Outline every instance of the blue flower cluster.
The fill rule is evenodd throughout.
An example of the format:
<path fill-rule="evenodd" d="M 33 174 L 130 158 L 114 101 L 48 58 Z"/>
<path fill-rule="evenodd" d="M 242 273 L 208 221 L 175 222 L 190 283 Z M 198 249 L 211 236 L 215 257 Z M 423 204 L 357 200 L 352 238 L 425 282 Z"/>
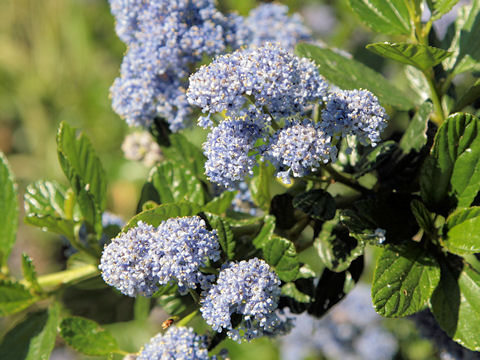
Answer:
<path fill-rule="evenodd" d="M 368 360 L 388 360 L 394 358 L 398 348 L 398 343 L 392 334 L 382 327 L 381 318 L 374 310 L 371 304 L 370 290 L 368 286 L 360 284 L 341 302 L 337 305 L 326 315 L 320 319 L 314 318 L 305 313 L 295 317 L 295 326 L 289 334 L 281 339 L 282 345 L 282 360 L 298 360 L 321 354 L 330 359 Z"/>
<path fill-rule="evenodd" d="M 205 290 L 212 280 L 212 276 L 201 273 L 200 268 L 205 266 L 208 259 L 215 261 L 220 257 L 218 238 L 215 230 L 207 231 L 204 220 L 197 216 L 190 217 L 172 218 L 164 221 L 157 227 L 138 222 L 137 226 L 118 236 L 104 249 L 99 267 L 102 272 L 102 277 L 107 284 L 115 287 L 124 294 L 130 296 L 142 295 L 147 297 L 151 296 L 158 290 L 158 286 L 173 282 L 178 283 L 180 293 L 184 293 L 190 288 L 196 288 L 198 284 Z"/>
<path fill-rule="evenodd" d="M 271 333 L 278 325 L 280 320 L 275 311 L 277 307 L 280 294 L 280 280 L 265 261 L 254 258 L 247 261 L 225 264 L 221 270 L 216 283 L 207 291 L 203 295 L 200 310 L 205 321 L 215 330 L 219 332 L 226 328 L 229 337 L 240 342 L 242 338 L 249 339 L 261 336 L 266 332 Z M 240 325 L 234 329 L 231 320 L 232 314 L 244 315 Z"/>
<path fill-rule="evenodd" d="M 215 357 L 209 357 L 206 342 L 206 338 L 195 333 L 193 329 L 184 327 L 171 327 L 163 334 L 159 334 L 152 338 L 144 347 L 137 359 L 140 360 L 162 360 L 166 359 L 189 360 L 215 360 Z"/>

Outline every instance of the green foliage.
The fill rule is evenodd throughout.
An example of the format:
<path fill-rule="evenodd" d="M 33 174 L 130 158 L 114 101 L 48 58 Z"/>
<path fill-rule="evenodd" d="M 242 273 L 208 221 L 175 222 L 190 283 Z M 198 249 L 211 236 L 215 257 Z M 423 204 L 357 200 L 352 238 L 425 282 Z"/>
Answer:
<path fill-rule="evenodd" d="M 445 228 L 446 236 L 442 244 L 446 248 L 451 252 L 460 255 L 465 255 L 471 253 L 476 253 L 480 252 L 480 207 L 471 207 L 473 208 L 460 209 L 453 213 L 447 220 Z"/>
<path fill-rule="evenodd" d="M 63 171 L 68 180 L 76 196 L 76 200 L 86 221 L 92 226 L 97 234 L 101 234 L 102 230 L 102 214 L 106 206 L 106 183 L 105 174 L 100 161 L 93 148 L 89 140 L 83 134 L 78 137 L 76 135 L 76 131 L 63 121 L 60 125 L 57 136 L 57 148 L 59 161 Z"/>
<path fill-rule="evenodd" d="M 298 277 L 300 265 L 295 248 L 292 242 L 282 237 L 273 235 L 266 242 L 262 244 L 262 249 L 265 261 L 274 268 L 280 279 L 287 282 L 295 280 Z"/>
<path fill-rule="evenodd" d="M 301 210 L 308 215 L 313 219 L 320 220 L 324 221 L 333 219 L 335 217 L 336 207 L 335 201 L 331 195 L 327 192 L 321 189 L 316 189 L 306 192 L 302 193 L 298 195 L 293 198 L 293 206 Z"/>
<path fill-rule="evenodd" d="M 4 266 L 11 252 L 16 239 L 16 234 L 18 222 L 18 214 L 17 193 L 13 175 L 6 158 L 0 151 L 0 215 L 0 266 Z"/>
<path fill-rule="evenodd" d="M 250 190 L 252 198 L 257 206 L 264 210 L 268 210 L 269 209 L 271 197 L 270 192 L 270 182 L 276 169 L 272 166 L 270 166 L 266 163 L 262 162 L 258 168 L 258 173 L 251 179 L 250 184 Z"/>
<path fill-rule="evenodd" d="M 195 175 L 198 179 L 205 179 L 204 166 L 206 159 L 201 150 L 191 143 L 186 137 L 179 133 L 169 135 L 170 147 L 162 147 L 162 149 L 168 159 L 174 160 L 178 163 L 183 164 L 190 167 Z"/>
<path fill-rule="evenodd" d="M 408 9 L 405 1 L 401 0 L 349 0 L 349 3 L 352 9 L 362 22 L 368 26 L 374 31 L 386 34 L 394 35 L 398 34 L 409 35 L 411 32 L 411 24 Z"/>
<path fill-rule="evenodd" d="M 387 80 L 383 75 L 355 60 L 347 58 L 329 49 L 324 49 L 308 44 L 299 44 L 296 48 L 296 53 L 301 56 L 309 58 L 315 62 L 319 68 L 320 73 L 331 82 L 343 89 L 352 89 L 363 88 L 369 90 L 377 96 L 383 104 L 388 104 L 402 110 L 407 110 L 415 106 L 415 102 L 408 95 Z"/>
<path fill-rule="evenodd" d="M 22 269 L 23 275 L 25 280 L 29 285 L 33 289 L 38 292 L 41 292 L 41 288 L 38 282 L 38 279 L 36 271 L 32 261 L 30 257 L 25 254 L 22 254 Z"/>
<path fill-rule="evenodd" d="M 440 18 L 445 14 L 449 12 L 452 8 L 459 0 L 426 0 L 429 5 L 429 6 L 432 11 L 432 20 L 436 20 Z"/>
<path fill-rule="evenodd" d="M 376 43 L 367 45 L 367 49 L 377 54 L 408 65 L 411 65 L 423 71 L 424 71 L 440 63 L 453 54 L 442 49 L 419 44 L 399 43 L 389 43 L 385 42 L 383 43 Z"/>
<path fill-rule="evenodd" d="M 375 309 L 380 315 L 388 317 L 400 317 L 413 314 L 423 309 L 427 303 L 440 280 L 440 268 L 436 260 L 426 251 L 421 248 L 418 244 L 410 243 L 400 247 L 388 247 L 384 248 L 376 264 L 375 272 L 372 287 L 372 298 Z"/>
<path fill-rule="evenodd" d="M 209 224 L 212 228 L 217 230 L 218 239 L 221 247 L 226 259 L 231 260 L 235 258 L 235 245 L 234 236 L 231 228 L 227 221 L 216 215 L 208 213 L 204 213 L 207 219 Z"/>
<path fill-rule="evenodd" d="M 19 312 L 27 308 L 38 300 L 38 298 L 25 288 L 22 284 L 10 281 L 4 280 L 0 280 L 0 316 L 4 316 L 14 314 Z"/>
<path fill-rule="evenodd" d="M 218 196 L 214 198 L 209 202 L 202 207 L 204 211 L 219 215 L 224 214 L 231 206 L 233 200 L 237 192 L 229 191 L 224 191 Z"/>
<path fill-rule="evenodd" d="M 434 230 L 434 226 L 433 215 L 428 210 L 425 206 L 420 200 L 414 199 L 411 203 L 411 209 L 414 216 L 419 226 L 428 233 L 431 234 Z"/>
<path fill-rule="evenodd" d="M 59 304 L 55 303 L 46 310 L 29 314 L 26 319 L 17 325 L 5 335 L 0 346 L 0 358 L 4 359 L 21 360 L 48 360 L 54 347 L 57 333 L 57 327 L 59 322 L 60 310 Z"/>
<path fill-rule="evenodd" d="M 310 303 L 312 299 L 311 296 L 308 295 L 302 292 L 296 287 L 295 283 L 289 282 L 282 286 L 281 292 L 282 296 L 286 296 L 292 298 L 296 301 L 300 303 Z"/>
<path fill-rule="evenodd" d="M 403 136 L 400 142 L 400 147 L 407 153 L 414 149 L 418 153 L 427 142 L 427 137 L 428 121 L 433 108 L 432 102 L 425 101 L 420 107 L 412 119 Z"/>
<path fill-rule="evenodd" d="M 107 355 L 119 351 L 118 344 L 110 332 L 102 328 L 94 321 L 79 317 L 65 317 L 60 324 L 60 334 L 63 340 L 70 346 L 83 354 L 95 356 Z"/>

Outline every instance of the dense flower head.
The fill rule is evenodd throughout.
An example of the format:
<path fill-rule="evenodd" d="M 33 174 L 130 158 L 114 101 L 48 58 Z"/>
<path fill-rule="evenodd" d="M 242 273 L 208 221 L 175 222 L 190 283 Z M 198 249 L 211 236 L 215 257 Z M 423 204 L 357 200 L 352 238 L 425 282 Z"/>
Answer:
<path fill-rule="evenodd" d="M 264 115 L 257 117 L 240 117 L 223 121 L 208 134 L 207 139 L 203 146 L 204 152 L 207 158 L 205 165 L 205 172 L 211 181 L 226 188 L 233 188 L 248 175 L 252 175 L 254 166 L 256 162 L 255 155 L 251 153 L 257 140 L 262 137 L 264 125 Z"/>
<path fill-rule="evenodd" d="M 250 11 L 249 15 L 245 20 L 245 26 L 248 30 L 248 37 L 244 42 L 250 45 L 260 46 L 268 42 L 277 43 L 284 48 L 288 50 L 293 50 L 296 44 L 302 41 L 309 41 L 312 39 L 310 30 L 302 23 L 301 16 L 298 14 L 288 15 L 288 8 L 286 5 L 271 3 L 262 4 Z"/>
<path fill-rule="evenodd" d="M 202 306 L 200 310 L 205 321 L 215 330 L 219 332 L 226 328 L 228 336 L 239 342 L 242 338 L 251 339 L 262 335 L 273 330 L 280 321 L 275 311 L 277 309 L 280 292 L 280 280 L 265 261 L 254 258 L 247 261 L 235 262 L 225 264 L 221 270 L 216 283 L 208 291 L 204 292 L 201 302 Z M 234 329 L 231 320 L 232 314 L 242 315 L 243 319 L 240 325 Z"/>
<path fill-rule="evenodd" d="M 140 221 L 136 226 L 121 234 L 105 247 L 99 268 L 106 283 L 113 286 L 126 295 L 131 296 L 143 295 L 151 296 L 158 290 L 158 286 L 173 282 L 178 283 L 179 290 L 182 294 L 189 288 L 196 288 L 199 283 L 202 288 L 208 287 L 211 277 L 200 272 L 200 268 L 206 265 L 208 259 L 215 261 L 219 258 L 219 245 L 216 231 L 207 231 L 204 220 L 197 216 L 190 217 L 172 218 L 164 221 L 156 228 Z"/>
<path fill-rule="evenodd" d="M 387 125 L 388 116 L 383 108 L 379 103 L 377 97 L 367 90 L 342 90 L 331 93 L 328 98 L 325 108 L 322 112 L 322 125 L 326 132 L 335 137 L 354 135 L 359 142 L 363 145 L 370 145 L 374 146 L 381 141 L 380 134 Z"/>
<path fill-rule="evenodd" d="M 279 130 L 273 135 L 267 148 L 263 155 L 265 159 L 269 160 L 277 169 L 277 174 L 286 183 L 290 183 L 290 175 L 297 177 L 305 176 L 309 173 L 336 156 L 336 149 L 331 143 L 331 137 L 321 130 L 320 126 L 309 120 L 306 119 L 300 122 L 292 122 L 287 126 Z"/>
<path fill-rule="evenodd" d="M 188 99 L 191 104 L 201 107 L 203 112 L 216 113 L 224 111 L 233 112 L 240 110 L 248 101 L 252 101 L 258 109 L 265 109 L 275 118 L 290 116 L 306 110 L 311 102 L 321 100 L 326 94 L 327 84 L 319 74 L 313 62 L 304 58 L 300 58 L 273 44 L 267 44 L 263 46 L 238 50 L 233 53 L 218 57 L 210 64 L 202 67 L 190 77 L 190 83 L 187 92 Z"/>
<path fill-rule="evenodd" d="M 182 327 L 178 327 L 172 326 L 163 334 L 159 334 L 154 337 L 145 345 L 137 359 L 140 360 L 162 360 L 166 359 L 187 360 L 203 360 L 216 359 L 209 357 L 206 342 L 206 338 L 195 333 L 192 328 Z"/>

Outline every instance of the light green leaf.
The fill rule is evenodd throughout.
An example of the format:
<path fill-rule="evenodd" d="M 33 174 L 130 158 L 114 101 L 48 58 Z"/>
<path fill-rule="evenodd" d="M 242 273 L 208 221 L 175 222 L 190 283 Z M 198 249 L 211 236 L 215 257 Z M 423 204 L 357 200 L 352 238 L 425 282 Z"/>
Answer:
<path fill-rule="evenodd" d="M 299 209 L 314 219 L 324 221 L 333 219 L 335 217 L 336 207 L 335 201 L 331 195 L 327 191 L 320 189 L 315 189 L 296 195 L 293 199 L 293 206 Z"/>
<path fill-rule="evenodd" d="M 426 305 L 435 288 L 440 280 L 440 268 L 436 260 L 418 244 L 413 243 L 401 248 L 390 246 L 385 248 L 378 259 L 376 265 L 372 287 L 372 297 L 375 310 L 381 315 L 387 317 L 401 317 L 413 314 L 423 309 Z"/>
<path fill-rule="evenodd" d="M 455 162 L 452 174 L 451 181 L 452 188 L 457 196 L 458 202 L 458 207 L 463 208 L 471 205 L 480 190 L 480 138 L 477 138 L 476 141 L 472 141 L 471 145 L 462 153 L 458 157 Z"/>
<path fill-rule="evenodd" d="M 437 321 L 443 330 L 454 340 L 463 346 L 474 351 L 480 351 L 480 339 L 478 335 L 480 331 L 480 274 L 476 271 L 467 265 L 462 271 L 456 271 L 450 268 L 446 264 L 442 264 L 442 268 L 441 281 L 432 296 L 431 303 L 431 309 Z"/>
<path fill-rule="evenodd" d="M 406 154 L 413 150 L 419 153 L 422 148 L 427 142 L 427 135 L 428 123 L 429 117 L 433 109 L 433 106 L 431 102 L 427 101 L 421 105 L 414 117 L 413 117 L 402 138 L 400 142 L 400 146 Z"/>
<path fill-rule="evenodd" d="M 0 266 L 5 265 L 15 242 L 18 223 L 18 208 L 16 187 L 12 171 L 4 154 L 0 151 L 0 215 Z"/>
<path fill-rule="evenodd" d="M 228 260 L 232 260 L 235 256 L 235 246 L 234 235 L 229 224 L 220 217 L 216 215 L 208 213 L 204 213 L 209 223 L 212 228 L 217 230 L 218 239 L 221 247 Z"/>
<path fill-rule="evenodd" d="M 67 344 L 76 350 L 86 355 L 97 356 L 107 355 L 114 352 L 119 351 L 118 344 L 111 334 L 111 333 L 104 329 L 98 324 L 92 320 L 80 317 L 68 317 L 63 319 L 60 325 L 60 335 Z"/>
<path fill-rule="evenodd" d="M 235 191 L 224 191 L 218 196 L 214 198 L 209 202 L 203 206 L 203 210 L 214 214 L 221 215 L 225 213 L 231 206 L 236 193 Z"/>
<path fill-rule="evenodd" d="M 34 290 L 40 292 L 41 288 L 38 282 L 37 275 L 35 268 L 31 259 L 28 255 L 24 254 L 22 254 L 22 270 L 24 278 Z"/>
<path fill-rule="evenodd" d="M 478 79 L 471 88 L 468 89 L 460 98 L 455 105 L 455 108 L 452 110 L 455 112 L 463 110 L 465 107 L 473 103 L 477 100 L 480 99 L 480 79 Z"/>
<path fill-rule="evenodd" d="M 458 210 L 451 215 L 447 219 L 444 229 L 447 235 L 442 244 L 449 251 L 459 255 L 463 255 L 480 252 L 480 207 L 471 207 L 473 208 L 462 209 Z"/>
<path fill-rule="evenodd" d="M 281 280 L 288 282 L 296 279 L 299 273 L 300 264 L 297 255 L 294 244 L 290 241 L 284 238 L 277 236 L 271 236 L 269 240 L 262 247 L 265 261 L 270 265 L 274 267 L 275 271 Z"/>
<path fill-rule="evenodd" d="M 450 11 L 453 7 L 460 0 L 429 0 L 430 5 L 429 3 L 429 5 L 432 11 L 432 15 L 431 17 L 433 21 L 440 19 L 441 17 Z"/>
<path fill-rule="evenodd" d="M 25 320 L 16 326 L 6 334 L 0 347 L 0 358 L 4 359 L 19 360 L 48 360 L 54 347 L 56 338 L 60 309 L 57 303 L 49 307 L 49 311 L 42 311 L 37 313 L 29 314 Z"/>
<path fill-rule="evenodd" d="M 474 0 L 470 6 L 462 7 L 455 22 L 455 29 L 449 51 L 453 52 L 453 56 L 445 61 L 444 64 L 446 69 L 456 75 L 464 72 L 480 70 L 480 38 L 478 35 L 480 32 L 480 1 Z"/>
<path fill-rule="evenodd" d="M 67 219 L 65 213 L 65 197 L 67 188 L 64 186 L 52 181 L 38 181 L 27 186 L 24 198 L 26 215 L 24 221 L 28 224 L 43 228 L 55 233 L 61 234 L 70 239 L 74 237 L 74 231 L 75 223 L 73 219 Z"/>
<path fill-rule="evenodd" d="M 4 280 L 0 280 L 0 316 L 4 316 L 14 314 L 19 312 L 25 309 L 37 301 L 38 299 L 27 290 L 24 286 L 19 283 Z"/>
<path fill-rule="evenodd" d="M 257 235 L 253 240 L 252 242 L 255 247 L 260 248 L 261 248 L 270 240 L 271 236 L 273 236 L 275 228 L 276 220 L 274 216 L 270 215 L 266 215 L 263 220 L 263 224 L 260 231 Z"/>
<path fill-rule="evenodd" d="M 204 197 L 204 193 L 201 182 L 197 179 L 190 169 L 181 163 L 170 161 L 166 161 L 151 170 L 149 177 L 149 182 L 151 182 L 159 194 L 161 203 L 170 203 L 185 200 L 199 205 L 203 205 L 205 201 Z"/>
<path fill-rule="evenodd" d="M 270 189 L 269 185 L 275 171 L 274 167 L 269 165 L 265 162 L 260 162 L 259 166 L 255 170 L 256 174 L 252 178 L 249 185 L 249 188 L 254 202 L 257 206 L 266 211 L 269 209 L 270 205 L 271 198 L 270 193 Z"/>
<path fill-rule="evenodd" d="M 57 151 L 60 164 L 75 193 L 80 208 L 87 222 L 94 227 L 97 234 L 102 234 L 102 214 L 106 206 L 106 185 L 105 174 L 99 158 L 89 140 L 85 135 L 76 136 L 76 130 L 64 122 L 62 122 L 57 133 Z"/>
<path fill-rule="evenodd" d="M 286 296 L 292 298 L 298 302 L 301 303 L 310 303 L 312 299 L 311 298 L 310 296 L 304 293 L 299 290 L 298 289 L 294 283 L 290 282 L 285 284 L 284 284 L 281 289 L 281 294 L 282 296 Z"/>
<path fill-rule="evenodd" d="M 479 119 L 470 114 L 462 113 L 458 113 L 448 117 L 438 130 L 436 135 L 431 153 L 424 163 L 421 170 L 420 179 L 421 194 L 424 202 L 431 210 L 443 210 L 450 207 L 447 197 L 450 189 L 450 182 L 454 167 L 455 162 L 459 156 L 472 146 L 473 141 L 478 140 Z"/>
<path fill-rule="evenodd" d="M 127 223 L 122 230 L 122 232 L 126 232 L 131 228 L 135 227 L 139 221 L 149 224 L 153 226 L 159 226 L 162 221 L 175 217 L 192 216 L 197 214 L 201 211 L 201 207 L 195 204 L 190 203 L 185 201 L 181 201 L 176 203 L 172 203 L 162 204 L 152 209 L 146 210 L 138 214 L 131 219 Z"/>
<path fill-rule="evenodd" d="M 349 0 L 349 3 L 354 13 L 359 17 L 362 22 L 376 32 L 393 35 L 401 34 L 408 35 L 411 33 L 411 24 L 408 9 L 404 0 Z"/>
<path fill-rule="evenodd" d="M 389 58 L 402 63 L 413 66 L 423 71 L 424 71 L 442 62 L 442 61 L 453 54 L 442 49 L 419 44 L 399 43 L 389 43 L 385 42 L 383 43 L 376 43 L 367 45 L 366 48 L 375 53 L 384 57 Z"/>
<path fill-rule="evenodd" d="M 423 104 L 430 96 L 430 91 L 428 83 L 425 77 L 420 70 L 412 66 L 406 66 L 404 69 L 405 75 L 407 79 L 411 89 L 416 93 L 416 99 L 417 99 L 416 103 Z"/>
<path fill-rule="evenodd" d="M 384 105 L 389 105 L 397 108 L 401 110 L 408 110 L 414 107 L 416 103 L 414 99 L 395 86 L 382 75 L 374 70 L 353 59 L 349 59 L 328 49 L 324 49 L 308 44 L 299 44 L 296 48 L 296 52 L 299 56 L 306 57 L 312 60 L 317 64 L 320 74 L 324 76 L 329 81 L 343 89 L 354 89 L 363 88 L 368 90 L 375 94 Z"/>
<path fill-rule="evenodd" d="M 195 175 L 198 179 L 205 179 L 204 166 L 206 159 L 201 150 L 194 145 L 183 135 L 179 133 L 169 134 L 169 139 L 172 145 L 168 147 L 161 147 L 164 153 L 168 159 L 172 159 L 179 163 L 182 163 L 190 167 Z"/>

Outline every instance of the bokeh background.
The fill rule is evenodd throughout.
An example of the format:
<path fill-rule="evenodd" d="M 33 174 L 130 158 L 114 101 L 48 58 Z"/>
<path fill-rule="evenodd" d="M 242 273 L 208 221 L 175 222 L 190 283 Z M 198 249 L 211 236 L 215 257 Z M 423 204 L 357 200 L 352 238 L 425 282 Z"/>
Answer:
<path fill-rule="evenodd" d="M 19 186 L 20 201 L 27 184 L 39 179 L 52 179 L 66 183 L 57 161 L 55 136 L 58 124 L 63 120 L 80 129 L 89 136 L 103 163 L 109 182 L 108 209 L 126 219 L 133 215 L 142 183 L 149 171 L 144 165 L 123 159 L 121 144 L 126 134 L 130 131 L 124 122 L 110 109 L 109 88 L 118 73 L 125 46 L 115 35 L 113 18 L 110 14 L 108 0 L 0 0 L 0 150 L 6 154 L 11 164 Z M 380 36 L 376 36 L 361 25 L 350 11 L 345 0 L 291 0 L 282 2 L 290 7 L 291 12 L 301 12 L 307 25 L 316 33 L 317 37 L 330 46 L 346 50 L 368 65 L 381 70 L 393 81 L 402 82 L 404 78 L 396 65 L 388 64 L 363 48 L 367 42 L 385 40 Z M 32 257 L 40 274 L 60 270 L 65 266 L 64 246 L 59 238 L 21 224 L 16 249 L 11 257 L 11 267 L 18 275 L 20 254 L 25 251 Z M 437 354 L 428 341 L 420 339 L 412 321 L 408 320 L 382 321 L 399 345 L 396 359 L 435 359 Z M 229 344 L 231 359 L 280 359 L 280 345 L 276 341 L 260 340 L 247 345 Z M 223 11 L 237 11 L 244 15 L 259 2 L 253 0 L 220 0 L 219 5 Z M 73 355 L 60 342 L 52 359 L 74 359 Z M 140 330 L 139 335 L 118 327 L 117 335 L 127 338 L 149 336 Z M 0 336 L 19 320 L 14 317 L 0 323 Z M 316 352 L 307 359 L 325 359 L 324 355 Z M 363 280 L 367 281 L 371 275 L 367 270 Z M 153 332 L 160 324 L 152 324 Z M 374 254 L 370 254 L 369 262 L 373 261 Z M 199 144 L 203 139 L 195 139 Z M 96 306 L 94 301 L 88 306 Z"/>

